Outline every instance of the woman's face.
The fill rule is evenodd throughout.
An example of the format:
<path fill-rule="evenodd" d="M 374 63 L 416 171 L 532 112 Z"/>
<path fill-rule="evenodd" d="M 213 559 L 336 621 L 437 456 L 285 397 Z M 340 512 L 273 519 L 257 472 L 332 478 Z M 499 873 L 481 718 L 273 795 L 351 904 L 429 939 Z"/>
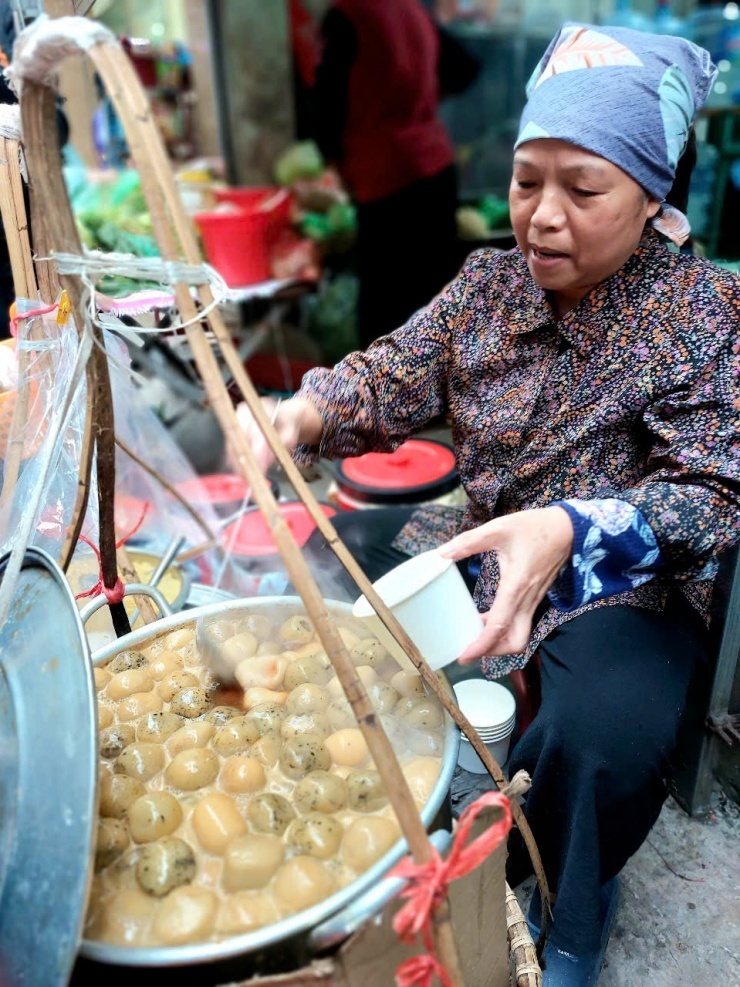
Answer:
<path fill-rule="evenodd" d="M 515 151 L 509 202 L 514 234 L 534 279 L 539 285 L 553 293 L 557 312 L 562 315 L 577 304 L 594 286 L 618 270 L 636 249 L 647 220 L 657 213 L 660 203 L 649 198 L 640 186 L 620 168 L 601 157 L 563 141 L 548 138 L 529 141 Z"/>

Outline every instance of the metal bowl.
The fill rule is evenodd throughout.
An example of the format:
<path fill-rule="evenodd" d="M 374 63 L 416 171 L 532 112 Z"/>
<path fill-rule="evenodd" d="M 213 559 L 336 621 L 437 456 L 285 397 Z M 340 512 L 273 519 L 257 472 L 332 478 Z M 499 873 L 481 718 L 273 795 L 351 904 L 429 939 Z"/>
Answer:
<path fill-rule="evenodd" d="M 347 909 L 354 925 L 365 918 L 357 901 L 366 895 L 372 904 L 371 915 L 383 904 L 377 900 L 377 887 L 387 873 L 409 851 L 406 841 L 401 839 L 386 854 L 356 880 L 319 903 L 299 913 L 260 929 L 218 942 L 195 943 L 177 947 L 125 947 L 87 940 L 81 943 L 80 955 L 87 960 L 129 968 L 185 966 L 220 963 L 222 977 L 241 976 L 251 972 L 277 972 L 292 969 L 311 958 L 326 940 L 319 933 L 319 928 L 331 919 L 332 939 L 337 940 L 337 915 Z M 98 665 L 106 662 L 122 650 L 134 647 L 162 634 L 195 623 L 199 617 L 226 614 L 247 609 L 270 610 L 284 615 L 284 619 L 297 611 L 305 612 L 305 606 L 299 597 L 254 597 L 197 608 L 165 618 L 123 637 L 93 654 L 93 664 Z M 440 773 L 429 799 L 419 815 L 428 830 L 449 807 L 449 792 L 457 761 L 460 741 L 459 731 L 450 717 L 445 713 L 445 740 Z M 330 612 L 351 618 L 351 604 L 327 600 Z M 446 678 L 438 672 L 453 699 L 454 694 Z M 141 984 L 140 973 L 135 973 L 137 983 Z"/>

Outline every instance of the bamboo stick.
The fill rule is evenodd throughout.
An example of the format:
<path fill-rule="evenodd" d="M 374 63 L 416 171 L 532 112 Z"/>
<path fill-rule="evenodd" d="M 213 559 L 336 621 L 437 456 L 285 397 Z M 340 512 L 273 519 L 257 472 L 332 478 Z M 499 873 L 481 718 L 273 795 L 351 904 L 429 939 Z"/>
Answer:
<path fill-rule="evenodd" d="M 20 200 L 20 210 L 14 179 L 22 181 L 20 174 L 20 146 L 18 141 L 5 137 L 0 137 L 0 203 L 16 297 L 35 299 L 36 282 L 31 260 L 31 252 L 26 218 L 21 189 Z"/>
<path fill-rule="evenodd" d="M 88 500 L 93 448 L 97 451 L 99 526 L 99 543 L 102 581 L 105 588 L 113 589 L 118 579 L 114 518 L 115 451 L 112 394 L 103 334 L 98 327 L 92 325 L 93 346 L 86 370 L 88 387 L 86 427 L 75 510 L 62 551 L 62 567 L 68 566 L 82 527 Z M 82 248 L 64 182 L 56 132 L 56 107 L 54 91 L 48 86 L 25 79 L 22 92 L 21 113 L 32 205 L 35 215 L 34 228 L 44 240 L 59 251 L 80 254 Z M 87 317 L 84 288 L 79 276 L 64 276 L 62 282 L 68 294 L 79 334 L 83 333 Z M 109 606 L 117 636 L 131 631 L 123 601 Z M 43 176 L 43 180 L 34 183 L 34 176 Z"/>
<path fill-rule="evenodd" d="M 515 987 L 542 987 L 542 972 L 537 958 L 535 946 L 524 915 L 522 911 L 515 893 L 507 883 L 506 888 L 506 908 L 507 930 L 510 952 L 514 961 Z"/>
<path fill-rule="evenodd" d="M 200 326 L 197 322 L 186 329 L 192 352 L 205 386 L 211 406 L 227 438 L 237 450 L 242 474 L 265 517 L 289 573 L 344 688 L 415 860 L 420 863 L 431 862 L 434 852 L 398 761 L 323 600 L 322 596 L 243 434 L 239 428 L 234 409 L 214 355 Z M 169 217 L 178 217 L 177 226 L 186 226 L 179 197 L 175 196 L 168 210 L 160 190 L 173 181 L 171 169 L 140 83 L 122 50 L 109 45 L 96 45 L 91 48 L 89 54 L 109 93 L 126 133 L 152 217 L 154 231 L 163 259 L 180 260 L 185 244 L 178 246 Z M 449 900 L 445 900 L 434 908 L 433 923 L 438 952 L 453 985 L 464 985 L 462 971 L 450 918 Z M 174 287 L 178 308 L 187 323 L 197 318 L 197 310 L 187 286 L 180 283 Z"/>
<path fill-rule="evenodd" d="M 34 224 L 34 244 L 38 253 L 40 243 L 48 244 L 49 237 L 43 220 L 44 210 L 39 208 L 39 198 L 48 204 L 50 223 L 59 224 L 56 215 L 56 202 L 68 203 L 67 192 L 64 184 L 56 141 L 49 140 L 48 124 L 51 114 L 56 112 L 54 94 L 49 88 L 26 80 L 21 101 L 22 130 L 29 174 L 29 186 Z M 60 557 L 60 564 L 63 570 L 67 570 L 81 531 L 88 504 L 94 447 L 92 387 L 88 386 L 87 403 L 76 498 L 71 523 L 67 529 Z M 37 264 L 40 291 L 45 302 L 50 304 L 58 295 L 52 294 L 54 278 L 50 276 L 50 264 Z M 81 294 L 80 285 L 70 285 L 70 301 L 76 316 L 80 310 Z M 62 243 L 72 250 L 79 239 L 76 235 L 70 240 L 67 229 L 58 231 L 61 239 L 58 249 L 63 249 Z M 43 176 L 43 182 L 40 177 L 36 185 L 36 176 Z"/>
<path fill-rule="evenodd" d="M 500 788 L 507 783 L 504 774 L 468 720 L 444 689 L 440 681 L 396 619 L 377 594 L 369 581 L 341 540 L 278 436 L 244 367 L 218 309 L 209 312 L 207 320 L 235 382 L 271 447 L 277 461 L 330 547 L 373 607 L 385 626 L 397 641 L 479 755 L 490 775 Z M 133 112 L 147 134 L 146 145 L 157 158 L 155 182 L 165 204 L 160 207 L 163 220 L 174 227 L 186 262 L 196 264 L 203 259 L 191 225 L 183 209 L 174 177 L 163 150 L 160 156 L 161 140 L 152 120 L 145 97 L 136 101 Z M 113 101 L 140 88 L 133 69 L 114 52 L 110 57 L 111 67 L 106 85 Z M 528 849 L 544 902 L 550 902 L 549 887 L 537 846 L 521 807 L 515 802 L 512 806 L 515 820 Z M 98 46 L 90 51 L 91 58 L 102 75 L 110 56 L 106 47 Z M 213 294 L 208 286 L 198 288 L 200 298 L 206 307 L 213 302 Z M 546 904 L 544 923 L 549 918 Z M 228 442 L 231 429 L 224 432 Z"/>
<path fill-rule="evenodd" d="M 271 447 L 276 459 L 319 530 L 387 628 L 419 671 L 436 696 L 471 743 L 499 788 L 507 783 L 504 774 L 468 720 L 444 689 L 440 681 L 396 619 L 377 594 L 367 578 L 337 534 L 277 434 L 245 369 L 218 310 L 209 312 L 207 320 L 235 382 Z M 201 253 L 190 223 L 182 207 L 175 180 L 163 149 L 160 156 L 161 142 L 133 68 L 124 60 L 126 56 L 99 46 L 91 50 L 91 58 L 105 80 L 110 95 L 114 102 L 138 91 L 141 98 L 134 99 L 131 108 L 133 117 L 147 136 L 143 147 L 151 152 L 155 173 L 151 178 L 165 202 L 158 207 L 163 221 L 175 228 L 186 262 L 196 264 L 202 261 Z M 549 887 L 534 836 L 519 805 L 512 804 L 515 819 L 529 852 L 544 902 L 550 902 Z M 203 305 L 208 306 L 214 301 L 210 288 L 204 285 L 198 289 Z M 549 917 L 546 903 L 543 922 L 545 929 Z M 228 442 L 233 430 L 227 427 L 225 434 Z"/>

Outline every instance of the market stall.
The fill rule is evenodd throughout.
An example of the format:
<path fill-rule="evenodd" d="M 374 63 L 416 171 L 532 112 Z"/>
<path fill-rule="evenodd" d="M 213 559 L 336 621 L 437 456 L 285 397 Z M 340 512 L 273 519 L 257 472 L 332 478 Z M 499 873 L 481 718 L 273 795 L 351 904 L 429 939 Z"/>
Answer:
<path fill-rule="evenodd" d="M 34 241 L 17 252 L 16 362 L 0 510 L 4 551 L 0 587 L 0 785 L 13 818 L 0 843 L 0 980 L 4 985 L 78 982 L 104 964 L 106 977 L 160 983 L 162 967 L 177 967 L 181 983 L 356 984 L 389 982 L 454 984 L 533 985 L 542 982 L 533 941 L 503 874 L 506 834 L 515 823 L 527 842 L 545 901 L 549 894 L 536 847 L 517 800 L 529 779 L 507 779 L 457 704 L 445 678 L 434 671 L 340 540 L 272 426 L 221 315 L 224 281 L 203 259 L 146 95 L 125 51 L 106 29 L 79 18 L 34 21 L 17 41 L 11 72 L 20 94 L 20 127 L 30 183 Z M 227 577 L 219 517 L 187 494 L 188 466 L 137 403 L 122 342 L 133 327 L 112 314 L 96 285 L 111 274 L 151 282 L 174 297 L 174 322 L 137 325 L 135 334 L 160 333 L 187 347 L 224 438 L 236 452 L 243 493 L 260 511 L 298 595 L 276 599 L 260 596 L 238 566 Z M 156 256 L 84 250 L 65 187 L 53 129 L 55 67 L 71 53 L 89 58 L 109 94 L 124 129 L 151 218 Z M 404 658 L 403 666 L 340 604 L 323 598 L 271 487 L 238 425 L 224 367 L 255 416 L 290 484 Z M 447 802 L 462 731 L 497 785 L 451 824 Z M 18 141 L 4 140 L 12 178 L 2 194 L 3 222 L 23 230 Z M 229 599 L 185 610 L 189 592 L 178 563 L 198 558 L 201 589 L 227 590 Z M 112 639 L 94 650 L 82 620 L 104 609 L 110 613 Z M 32 915 L 42 915 L 51 933 L 38 950 Z M 134 542 L 143 534 L 155 552 L 148 569 Z M 213 650 L 230 658 L 233 676 L 214 671 Z M 46 723 L 41 755 L 31 717 Z"/>

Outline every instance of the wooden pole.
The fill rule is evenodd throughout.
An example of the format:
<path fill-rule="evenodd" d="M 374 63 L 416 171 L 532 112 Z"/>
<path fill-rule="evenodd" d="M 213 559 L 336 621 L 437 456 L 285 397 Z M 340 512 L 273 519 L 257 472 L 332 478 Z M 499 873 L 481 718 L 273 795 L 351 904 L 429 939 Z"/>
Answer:
<path fill-rule="evenodd" d="M 248 375 L 218 310 L 213 308 L 206 318 L 235 383 L 269 443 L 277 461 L 330 547 L 373 607 L 385 626 L 409 657 L 433 692 L 471 743 L 497 785 L 502 788 L 507 782 L 502 770 L 459 707 L 449 696 L 412 641 L 376 592 L 324 513 L 276 432 Z M 128 118 L 135 144 L 130 144 L 148 201 L 156 193 L 158 220 L 167 231 L 171 259 L 182 256 L 188 263 L 199 264 L 203 259 L 190 222 L 183 209 L 176 183 L 143 92 L 134 71 L 123 52 L 96 45 L 90 54 L 122 119 Z M 512 803 L 514 818 L 528 849 L 544 902 L 550 902 L 549 886 L 534 837 L 519 804 Z M 242 457 L 241 430 L 229 419 L 223 427 L 225 436 L 235 451 L 245 479 L 251 483 L 248 465 Z M 209 286 L 198 288 L 203 306 L 209 306 L 214 300 Z M 282 520 L 267 508 L 266 519 L 271 529 Z M 186 303 L 191 314 L 196 312 L 188 292 Z M 547 903 L 544 908 L 544 927 L 549 919 Z M 173 229 L 181 248 L 179 253 L 174 244 Z M 255 493 L 255 500 L 262 509 L 263 504 Z M 220 404 L 222 399 L 220 393 L 215 400 Z"/>
<path fill-rule="evenodd" d="M 93 345 L 87 368 L 87 413 L 77 500 L 62 552 L 62 567 L 67 569 L 84 521 L 88 501 L 93 449 L 97 454 L 99 525 L 99 543 L 103 586 L 112 590 L 119 579 L 115 540 L 114 513 L 115 458 L 112 394 L 103 334 L 97 326 L 91 326 Z M 48 86 L 25 79 L 21 99 L 22 127 L 32 202 L 35 206 L 35 230 L 43 233 L 44 241 L 63 253 L 82 254 L 82 248 L 64 182 L 56 132 L 56 105 L 54 91 Z M 80 336 L 84 331 L 87 315 L 84 285 L 79 277 L 67 275 L 60 280 L 68 294 Z M 117 636 L 131 631 L 123 602 L 109 604 Z"/>
<path fill-rule="evenodd" d="M 278 462 L 321 533 L 383 622 L 422 675 L 429 686 L 478 753 L 499 788 L 506 784 L 506 778 L 475 730 L 456 704 L 450 698 L 409 637 L 380 598 L 322 510 L 278 436 L 246 371 L 217 308 L 209 312 L 207 321 L 236 384 L 269 443 Z M 199 246 L 190 222 L 183 209 L 175 181 L 146 101 L 134 71 L 123 52 L 97 45 L 89 54 L 104 79 L 110 96 L 120 113 L 126 113 L 140 136 L 139 158 L 133 145 L 132 150 L 142 178 L 163 202 L 157 206 L 168 231 L 174 227 L 184 260 L 196 264 L 202 260 Z M 545 905 L 543 925 L 547 926 L 550 896 L 548 884 L 536 842 L 520 806 L 512 802 L 514 817 L 530 854 Z M 231 442 L 246 481 L 251 483 L 246 462 L 242 458 L 241 432 L 228 424 L 224 429 L 225 438 Z M 209 286 L 198 288 L 201 301 L 207 307 L 213 302 L 213 296 Z M 274 534 L 273 521 L 281 521 L 268 513 L 264 515 Z M 255 492 L 255 500 L 262 509 L 262 503 Z"/>
<path fill-rule="evenodd" d="M 117 547 L 117 557 L 118 567 L 125 583 L 141 583 L 134 564 L 124 544 Z M 142 595 L 134 595 L 134 602 L 139 611 L 143 623 L 147 624 L 151 623 L 157 619 L 157 612 L 149 597 Z"/>
<path fill-rule="evenodd" d="M 281 555 L 340 680 L 378 770 L 414 859 L 419 863 L 429 863 L 435 854 L 399 763 L 309 569 L 238 424 L 235 411 L 212 350 L 198 322 L 198 312 L 187 285 L 176 284 L 175 293 L 179 311 L 188 324 L 186 333 L 211 406 L 229 442 L 237 449 L 241 471 L 270 528 Z M 175 227 L 185 229 L 192 240 L 178 196 L 166 204 L 161 189 L 173 182 L 171 169 L 145 95 L 127 58 L 120 48 L 109 45 L 95 45 L 88 53 L 105 85 L 125 131 L 151 213 L 154 233 L 164 260 L 190 259 L 181 240 L 178 245 L 171 218 L 176 217 Z M 464 981 L 450 917 L 449 902 L 447 898 L 434 908 L 433 922 L 438 952 L 453 985 L 462 987 Z M 190 257 L 199 264 L 203 258 L 193 256 L 196 248 L 193 241 Z"/>
<path fill-rule="evenodd" d="M 514 960 L 515 972 L 515 987 L 542 987 L 542 973 L 537 958 L 535 946 L 524 915 L 522 911 L 515 893 L 507 883 L 506 888 L 506 908 L 507 930 L 510 952 Z"/>

